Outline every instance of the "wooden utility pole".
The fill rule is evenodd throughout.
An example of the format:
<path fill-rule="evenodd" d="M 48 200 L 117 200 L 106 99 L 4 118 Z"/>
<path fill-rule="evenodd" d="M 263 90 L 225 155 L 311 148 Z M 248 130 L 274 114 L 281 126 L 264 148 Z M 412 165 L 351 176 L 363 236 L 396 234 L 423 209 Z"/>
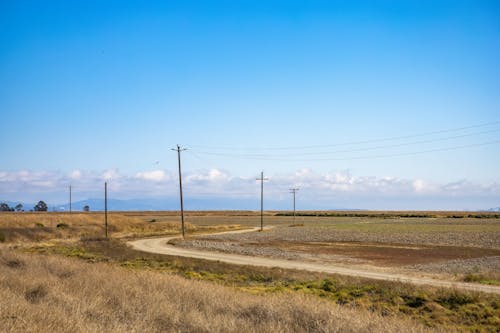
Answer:
<path fill-rule="evenodd" d="M 106 181 L 104 185 L 105 199 L 104 207 L 105 211 L 105 237 L 107 240 L 108 236 L 108 227 L 107 204 L 107 183 Z"/>
<path fill-rule="evenodd" d="M 262 170 L 260 178 L 256 178 L 256 180 L 260 180 L 261 182 L 261 222 L 260 231 L 263 231 L 263 185 L 265 180 L 269 180 L 266 178 L 264 178 L 264 174 Z"/>
<path fill-rule="evenodd" d="M 300 189 L 298 188 L 291 188 L 289 192 L 293 194 L 293 224 L 295 224 L 296 214 L 296 192 Z"/>
<path fill-rule="evenodd" d="M 69 189 L 69 211 L 71 214 L 72 210 L 72 187 L 70 184 Z"/>
<path fill-rule="evenodd" d="M 179 180 L 180 198 L 181 218 L 182 237 L 185 238 L 185 233 L 184 216 L 183 199 L 182 184 L 181 163 L 181 159 L 180 155 L 181 151 L 184 151 L 188 149 L 182 148 L 178 145 L 177 144 L 177 148 L 173 148 L 172 150 L 177 151 L 178 155 L 178 166 Z"/>

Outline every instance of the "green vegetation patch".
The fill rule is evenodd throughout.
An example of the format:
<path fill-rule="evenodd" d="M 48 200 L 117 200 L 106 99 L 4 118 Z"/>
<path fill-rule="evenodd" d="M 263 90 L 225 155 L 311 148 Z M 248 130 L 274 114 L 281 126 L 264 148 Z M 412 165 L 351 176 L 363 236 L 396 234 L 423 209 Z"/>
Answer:
<path fill-rule="evenodd" d="M 466 282 L 470 282 L 483 284 L 490 285 L 500 286 L 500 280 L 495 278 L 486 276 L 487 275 L 481 274 L 470 273 L 464 276 L 463 281 Z"/>
<path fill-rule="evenodd" d="M 43 245 L 41 246 L 36 246 L 25 249 L 24 251 L 29 253 L 50 254 L 55 254 L 82 259 L 88 262 L 97 262 L 108 261 L 107 258 L 100 254 L 89 252 L 85 248 L 77 246 L 65 245 Z"/>

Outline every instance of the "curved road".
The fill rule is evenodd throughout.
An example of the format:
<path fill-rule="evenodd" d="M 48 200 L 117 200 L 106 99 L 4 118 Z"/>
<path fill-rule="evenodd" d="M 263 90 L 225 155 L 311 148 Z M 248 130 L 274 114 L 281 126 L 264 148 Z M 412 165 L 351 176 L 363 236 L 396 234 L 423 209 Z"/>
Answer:
<path fill-rule="evenodd" d="M 175 256 L 187 257 L 222 262 L 231 264 L 267 267 L 277 267 L 287 269 L 292 269 L 345 275 L 371 279 L 402 282 L 418 285 L 428 285 L 436 287 L 440 287 L 500 294 L 500 287 L 487 285 L 415 277 L 405 275 L 371 271 L 362 269 L 341 267 L 328 264 L 261 257 L 233 254 L 176 247 L 167 243 L 169 241 L 180 236 L 172 236 L 170 237 L 142 239 L 126 242 L 133 248 L 140 251 Z M 249 229 L 225 232 L 218 233 L 218 234 L 233 233 L 242 233 L 256 231 L 258 228 Z"/>

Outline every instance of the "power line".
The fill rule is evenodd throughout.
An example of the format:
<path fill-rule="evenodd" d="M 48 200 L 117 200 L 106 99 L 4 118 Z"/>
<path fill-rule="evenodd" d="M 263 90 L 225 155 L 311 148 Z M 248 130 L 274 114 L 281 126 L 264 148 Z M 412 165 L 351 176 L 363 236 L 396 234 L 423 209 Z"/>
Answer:
<path fill-rule="evenodd" d="M 468 148 L 477 147 L 495 144 L 500 142 L 500 140 L 489 141 L 480 143 L 456 146 L 441 148 L 432 149 L 412 152 L 389 154 L 379 155 L 373 155 L 339 158 L 277 158 L 270 156 L 251 156 L 247 155 L 227 154 L 223 154 L 203 152 L 197 152 L 201 154 L 221 156 L 232 158 L 250 160 L 256 160 L 263 161 L 261 160 L 272 161 L 288 161 L 292 162 L 311 161 L 347 161 L 351 160 L 374 159 L 394 157 L 403 156 L 407 156 L 416 155 L 435 152 L 439 152 L 450 151 Z"/>
<path fill-rule="evenodd" d="M 419 144 L 434 143 L 434 142 L 445 141 L 478 135 L 491 133 L 495 133 L 499 131 L 499 129 L 478 132 L 458 135 L 440 138 L 431 139 L 423 140 L 401 143 L 386 145 L 381 145 L 372 147 L 351 149 L 346 150 L 328 151 L 313 152 L 291 153 L 274 155 L 264 154 L 245 154 L 225 153 L 215 152 L 197 151 L 201 154 L 219 156 L 224 156 L 229 157 L 234 156 L 254 158 L 265 158 L 269 157 L 276 158 L 291 156 L 296 156 L 300 155 L 304 156 L 323 155 L 358 152 L 391 148 L 401 147 Z"/>
<path fill-rule="evenodd" d="M 188 150 L 187 153 L 191 156 L 195 157 L 198 161 L 203 161 L 203 158 L 202 158 L 195 153 L 191 150 Z"/>
<path fill-rule="evenodd" d="M 409 135 L 389 137 L 384 138 L 355 141 L 331 144 L 298 146 L 276 147 L 250 147 L 220 146 L 198 145 L 191 145 L 189 147 L 205 149 L 228 150 L 258 151 L 271 150 L 288 150 L 309 149 L 333 147 L 363 144 L 397 140 L 406 139 L 439 134 L 462 131 L 470 129 L 490 126 L 500 124 L 500 121 L 494 121 L 485 123 L 455 128 L 432 131 Z"/>

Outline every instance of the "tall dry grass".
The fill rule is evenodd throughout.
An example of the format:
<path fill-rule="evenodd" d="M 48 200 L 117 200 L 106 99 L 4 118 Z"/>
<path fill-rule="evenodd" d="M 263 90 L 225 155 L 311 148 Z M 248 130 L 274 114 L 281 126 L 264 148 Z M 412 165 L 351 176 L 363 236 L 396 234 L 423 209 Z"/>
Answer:
<path fill-rule="evenodd" d="M 63 213 L 39 212 L 37 213 L 0 213 L 0 231 L 4 236 L 6 242 L 36 241 L 40 241 L 52 239 L 62 239 L 86 237 L 102 237 L 104 234 L 104 213 Z M 132 216 L 122 213 L 110 213 L 108 216 L 108 223 L 109 229 L 114 237 L 131 236 L 144 236 L 160 234 L 179 233 L 180 223 L 173 219 L 168 222 L 160 222 L 139 216 Z M 188 223 L 187 227 L 189 231 L 194 231 L 198 228 Z"/>
<path fill-rule="evenodd" d="M 391 317 L 382 317 L 366 311 L 341 307 L 332 303 L 300 295 L 253 295 L 236 291 L 230 288 L 159 273 L 144 271 L 133 271 L 105 264 L 86 264 L 65 258 L 22 254 L 3 249 L 0 253 L 0 330 L 5 332 L 304 332 L 421 332 L 425 329 L 408 320 Z"/>

